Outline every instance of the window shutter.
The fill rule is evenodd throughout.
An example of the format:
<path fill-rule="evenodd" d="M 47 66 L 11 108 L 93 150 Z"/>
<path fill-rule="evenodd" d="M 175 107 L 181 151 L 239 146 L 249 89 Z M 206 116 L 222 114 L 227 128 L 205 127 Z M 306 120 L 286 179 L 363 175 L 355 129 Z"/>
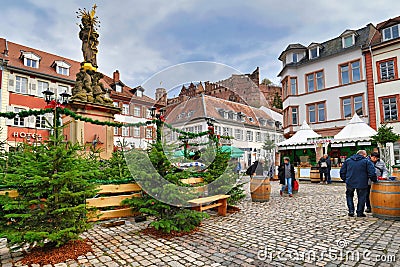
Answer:
<path fill-rule="evenodd" d="M 34 79 L 30 79 L 28 87 L 28 94 L 33 95 L 37 95 L 36 88 L 37 88 L 36 83 L 38 82 Z"/>
<path fill-rule="evenodd" d="M 27 116 L 25 123 L 26 123 L 25 125 L 29 128 L 35 128 L 36 124 L 36 117 L 34 116 L 29 116 L 28 118 Z"/>
<path fill-rule="evenodd" d="M 13 74 L 9 74 L 8 79 L 9 79 L 8 82 L 8 91 L 14 92 L 15 90 L 15 76 Z"/>
<path fill-rule="evenodd" d="M 9 126 L 13 125 L 14 121 L 13 119 L 6 119 L 6 125 Z M 14 108 L 11 106 L 7 106 L 6 109 L 7 112 L 14 112 Z"/>

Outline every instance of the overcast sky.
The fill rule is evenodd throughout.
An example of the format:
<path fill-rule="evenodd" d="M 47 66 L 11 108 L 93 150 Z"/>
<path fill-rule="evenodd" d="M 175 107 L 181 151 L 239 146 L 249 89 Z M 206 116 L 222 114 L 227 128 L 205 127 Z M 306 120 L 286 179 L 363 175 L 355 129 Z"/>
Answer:
<path fill-rule="evenodd" d="M 289 43 L 300 43 L 306 46 L 312 42 L 322 42 L 340 35 L 345 29 L 358 29 L 370 23 L 374 24 L 400 15 L 400 1 L 388 0 L 339 0 L 333 1 L 311 0 L 290 0 L 284 1 L 262 0 L 125 0 L 100 0 L 94 1 L 70 0 L 66 1 L 30 0 L 2 0 L 0 30 L 0 36 L 14 42 L 76 60 L 81 61 L 78 19 L 75 12 L 80 8 L 91 8 L 94 3 L 98 4 L 97 14 L 101 22 L 98 61 L 100 71 L 111 77 L 114 70 L 119 69 L 123 82 L 132 87 L 145 84 L 146 94 L 153 96 L 154 84 L 165 83 L 161 78 L 155 79 L 153 75 L 167 68 L 182 63 L 196 61 L 208 61 L 220 63 L 240 72 L 250 73 L 259 65 L 261 78 L 268 78 L 276 83 L 280 82 L 277 76 L 282 64 L 277 58 Z M 210 74 L 208 80 L 222 79 L 224 77 Z M 145 83 L 152 75 L 154 83 Z M 220 76 L 227 73 L 219 71 Z M 208 79 L 202 75 L 201 80 Z"/>

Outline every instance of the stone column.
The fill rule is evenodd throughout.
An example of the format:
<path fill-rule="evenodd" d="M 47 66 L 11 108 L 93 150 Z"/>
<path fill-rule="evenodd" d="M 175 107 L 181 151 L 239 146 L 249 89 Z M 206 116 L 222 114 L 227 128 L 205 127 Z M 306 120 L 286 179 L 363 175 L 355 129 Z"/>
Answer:
<path fill-rule="evenodd" d="M 76 120 L 68 116 L 63 116 L 63 125 L 65 125 L 64 132 L 65 138 L 73 143 L 78 143 L 86 147 L 86 151 L 90 151 L 90 147 L 93 147 L 93 141 L 97 138 L 96 149 L 100 149 L 100 157 L 104 159 L 109 159 L 111 156 L 114 149 L 114 127 L 108 126 L 97 125 L 90 123 Z M 103 122 L 114 122 L 114 114 L 121 113 L 121 109 L 111 106 L 92 103 L 88 103 L 75 100 L 68 104 L 67 108 L 79 115 Z"/>

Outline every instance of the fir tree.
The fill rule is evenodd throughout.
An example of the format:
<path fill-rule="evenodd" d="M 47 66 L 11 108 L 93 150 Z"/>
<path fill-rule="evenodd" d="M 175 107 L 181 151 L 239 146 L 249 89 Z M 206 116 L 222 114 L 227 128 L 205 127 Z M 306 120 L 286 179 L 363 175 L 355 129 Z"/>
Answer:
<path fill-rule="evenodd" d="M 4 197 L 1 204 L 4 212 L 0 222 L 3 226 L 3 233 L 11 244 L 16 243 L 42 246 L 46 243 L 52 245 L 59 246 L 71 240 L 78 239 L 80 234 L 91 226 L 87 222 L 88 211 L 85 203 L 87 198 L 95 194 L 94 184 L 87 182 L 99 174 L 98 165 L 82 156 L 81 147 L 64 141 L 62 136 L 58 137 L 51 136 L 49 141 L 40 145 L 30 145 L 24 144 L 19 151 L 9 154 L 9 162 L 5 179 L 6 184 L 17 189 L 19 196 L 14 199 Z"/>

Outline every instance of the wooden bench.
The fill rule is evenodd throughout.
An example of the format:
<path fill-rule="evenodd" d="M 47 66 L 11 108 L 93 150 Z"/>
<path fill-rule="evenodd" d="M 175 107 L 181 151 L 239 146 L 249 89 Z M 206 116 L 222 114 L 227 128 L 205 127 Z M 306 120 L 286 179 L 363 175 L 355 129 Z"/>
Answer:
<path fill-rule="evenodd" d="M 214 196 L 204 197 L 190 200 L 189 203 L 193 205 L 193 209 L 198 211 L 202 211 L 217 207 L 218 207 L 218 214 L 222 216 L 226 216 L 227 210 L 227 199 L 231 196 L 229 195 L 216 195 Z M 203 178 L 190 178 L 186 179 L 181 179 L 181 182 L 185 184 L 194 185 L 199 184 L 204 182 Z M 198 187 L 198 189 L 199 193 L 203 193 L 206 189 L 206 187 Z M 210 204 L 214 202 L 217 202 L 213 204 Z M 204 205 L 204 204 L 208 204 L 209 205 Z"/>
<path fill-rule="evenodd" d="M 193 205 L 193 209 L 201 212 L 202 211 L 210 209 L 216 207 L 218 207 L 218 214 L 222 216 L 226 216 L 227 212 L 227 199 L 231 196 L 229 195 L 214 195 L 216 196 L 212 196 L 201 198 L 189 200 L 188 202 Z M 214 202 L 217 202 L 213 204 L 210 204 Z"/>

